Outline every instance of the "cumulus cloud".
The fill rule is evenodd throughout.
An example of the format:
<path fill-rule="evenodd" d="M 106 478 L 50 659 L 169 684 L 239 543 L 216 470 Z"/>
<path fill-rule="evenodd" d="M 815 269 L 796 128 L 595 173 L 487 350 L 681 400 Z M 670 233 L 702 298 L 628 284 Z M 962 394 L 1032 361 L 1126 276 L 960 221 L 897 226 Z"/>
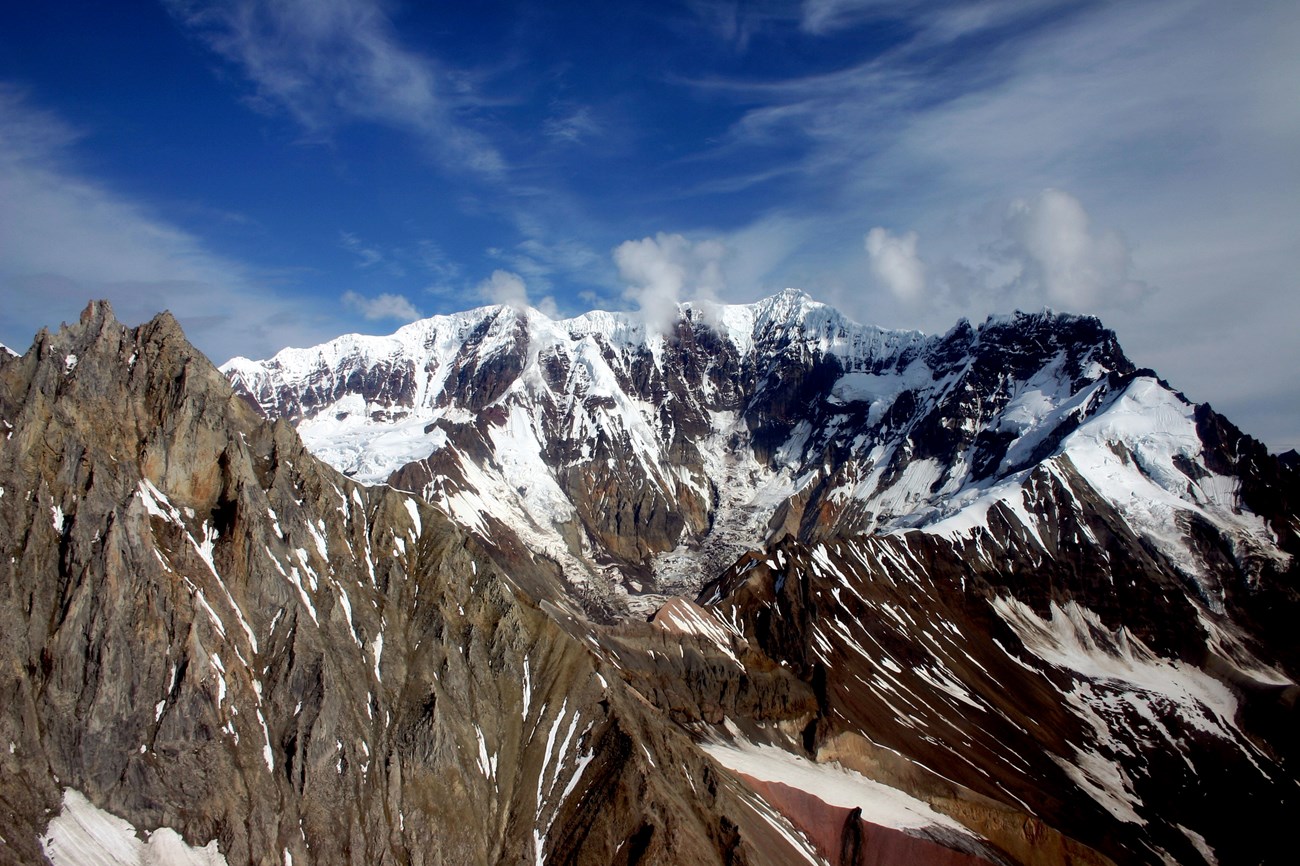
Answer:
<path fill-rule="evenodd" d="M 942 238 L 937 239 L 941 252 L 928 263 L 918 254 L 919 236 L 914 230 L 899 236 L 882 227 L 873 228 L 864 239 L 872 273 L 898 307 L 890 312 L 923 321 L 926 328 L 942 329 L 959 316 L 981 316 L 991 311 L 1048 307 L 1071 312 L 1106 313 L 1135 310 L 1154 288 L 1137 277 L 1131 249 L 1118 232 L 1095 224 L 1079 199 L 1065 190 L 1048 188 L 1032 197 L 1018 198 L 992 209 L 976 223 L 970 247 L 943 250 Z"/>
<path fill-rule="evenodd" d="M 494 304 L 502 304 L 521 309 L 528 307 L 528 296 L 525 282 L 518 274 L 500 269 L 493 271 L 492 275 L 478 284 L 477 291 L 484 299 Z"/>
<path fill-rule="evenodd" d="M 457 119 L 456 111 L 465 109 L 470 101 L 464 86 L 432 59 L 403 47 L 381 3 L 372 0 L 235 0 L 226 3 L 209 0 L 163 0 L 176 19 L 199 35 L 212 49 L 240 68 L 255 88 L 256 104 L 285 111 L 312 134 L 323 134 L 336 125 L 354 121 L 377 123 L 414 134 L 446 162 L 490 176 L 502 172 L 502 157 L 488 141 Z"/>
<path fill-rule="evenodd" d="M 519 274 L 499 269 L 492 272 L 490 277 L 480 282 L 476 288 L 477 294 L 489 303 L 506 305 L 521 311 L 533 306 L 548 317 L 555 318 L 558 314 L 558 306 L 552 296 L 546 295 L 534 302 L 530 299 L 526 282 Z"/>
<path fill-rule="evenodd" d="M 912 306 L 924 297 L 926 286 L 925 267 L 917 252 L 918 236 L 915 230 L 899 236 L 882 227 L 874 227 L 865 237 L 865 247 L 868 253 L 873 274 L 900 302 Z"/>
<path fill-rule="evenodd" d="M 1133 265 L 1131 251 L 1122 237 L 1114 230 L 1094 228 L 1081 202 L 1067 191 L 1047 189 L 1031 199 L 1019 199 L 1011 203 L 1007 216 L 1005 254 L 1021 268 L 1017 280 L 1022 289 L 1038 294 L 1050 305 L 1083 312 L 1133 305 L 1152 291 L 1150 286 L 1132 277 Z"/>
<path fill-rule="evenodd" d="M 727 247 L 718 240 L 691 241 L 679 234 L 660 233 L 653 237 L 625 241 L 612 252 L 621 278 L 627 285 L 623 296 L 644 312 L 650 326 L 664 330 L 671 324 L 680 301 L 692 299 L 715 300 L 726 286 L 722 263 L 727 254 Z"/>
<path fill-rule="evenodd" d="M 341 298 L 346 306 L 359 312 L 365 319 L 373 321 L 382 320 L 394 320 L 409 322 L 421 318 L 421 314 L 406 297 L 398 294 L 384 293 L 372 298 L 363 296 L 353 291 L 347 291 Z"/>

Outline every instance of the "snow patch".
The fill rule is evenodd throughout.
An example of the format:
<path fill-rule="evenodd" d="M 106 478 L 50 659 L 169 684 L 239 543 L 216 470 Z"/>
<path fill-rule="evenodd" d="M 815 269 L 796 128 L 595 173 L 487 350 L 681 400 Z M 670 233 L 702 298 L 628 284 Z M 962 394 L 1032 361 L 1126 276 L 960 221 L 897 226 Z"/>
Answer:
<path fill-rule="evenodd" d="M 481 728 L 476 724 L 474 724 L 478 745 L 478 766 L 485 779 L 491 781 L 496 777 L 497 760 L 496 755 L 489 752 L 484 734 Z"/>
<path fill-rule="evenodd" d="M 371 644 L 371 648 L 373 660 L 373 671 L 377 682 L 382 682 L 381 673 L 381 662 L 384 645 L 384 640 L 382 630 L 379 630 L 376 634 L 374 639 Z"/>
<path fill-rule="evenodd" d="M 41 842 L 43 852 L 53 866 L 181 866 L 227 866 L 227 861 L 220 852 L 215 839 L 200 847 L 192 847 L 174 830 L 164 827 L 147 834 L 147 839 L 142 841 L 136 828 L 127 821 L 94 806 L 77 790 L 69 788 L 64 791 L 60 813 L 52 820 Z"/>
<path fill-rule="evenodd" d="M 415 502 L 409 498 L 404 498 L 402 501 L 414 527 L 414 536 L 417 538 L 422 535 L 422 523 L 418 508 Z"/>
<path fill-rule="evenodd" d="M 953 819 L 936 811 L 923 801 L 833 762 L 817 763 L 775 747 L 741 741 L 736 744 L 715 742 L 703 744 L 703 750 L 725 767 L 763 781 L 779 783 L 805 791 L 831 805 L 849 808 L 861 808 L 863 819 L 872 823 L 901 830 L 920 830 L 937 827 L 956 832 L 968 837 L 977 838 L 970 830 Z"/>
<path fill-rule="evenodd" d="M 1197 850 L 1209 866 L 1217 866 L 1218 861 L 1213 849 L 1207 842 L 1204 837 L 1192 830 L 1182 825 L 1176 825 L 1178 829 L 1182 832 Z"/>

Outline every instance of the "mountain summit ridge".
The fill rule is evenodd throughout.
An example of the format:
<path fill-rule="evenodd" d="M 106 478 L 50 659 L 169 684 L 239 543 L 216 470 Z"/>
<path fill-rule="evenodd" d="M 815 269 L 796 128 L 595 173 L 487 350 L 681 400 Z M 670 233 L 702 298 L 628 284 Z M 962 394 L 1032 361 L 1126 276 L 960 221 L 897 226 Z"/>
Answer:
<path fill-rule="evenodd" d="M 233 359 L 222 371 L 271 416 L 293 420 L 311 449 L 345 473 L 419 492 L 469 526 L 521 532 L 527 545 L 562 563 L 570 578 L 591 586 L 616 610 L 629 602 L 643 611 L 665 592 L 699 587 L 691 569 L 718 570 L 757 540 L 905 527 L 939 515 L 944 501 L 971 484 L 1008 476 L 1043 458 L 1119 379 L 1136 372 L 1115 338 L 1096 318 L 1045 311 L 959 322 L 940 336 L 860 325 L 800 290 L 790 289 L 752 304 L 678 304 L 675 320 L 658 329 L 636 314 L 594 312 L 555 322 L 539 312 L 498 305 L 415 322 L 390 337 L 344 337 L 312 349 L 285 350 L 266 362 Z M 643 492 L 612 515 L 598 504 L 608 499 L 611 484 Z M 1065 405 L 1091 387 L 1093 404 Z M 928 459 L 937 465 L 935 477 L 919 478 Z"/>

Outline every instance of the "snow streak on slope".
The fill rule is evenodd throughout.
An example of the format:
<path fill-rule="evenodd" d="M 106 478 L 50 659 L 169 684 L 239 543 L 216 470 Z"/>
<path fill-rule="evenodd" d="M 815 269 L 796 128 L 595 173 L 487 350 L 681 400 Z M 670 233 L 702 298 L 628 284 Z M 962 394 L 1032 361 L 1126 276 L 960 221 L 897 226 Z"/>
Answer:
<path fill-rule="evenodd" d="M 1268 761 L 1237 726 L 1238 701 L 1228 686 L 1192 665 L 1161 658 L 1123 628 L 1113 634 L 1093 612 L 1072 601 L 1062 607 L 1052 604 L 1049 618 L 1040 617 L 1026 605 L 1008 597 L 994 600 L 993 607 L 1018 636 L 1027 650 L 1047 664 L 1077 674 L 1073 689 L 1065 695 L 1068 703 L 1092 728 L 1086 741 L 1074 743 L 1074 754 L 1057 760 L 1081 788 L 1121 820 L 1141 824 L 1146 822 L 1136 812 L 1142 802 L 1135 789 L 1135 780 L 1146 773 L 1126 768 L 1137 756 L 1130 742 L 1134 731 L 1150 731 L 1191 766 L 1192 744 L 1183 731 L 1197 731 L 1236 745 L 1248 762 L 1257 767 Z"/>
<path fill-rule="evenodd" d="M 702 593 L 704 613 L 818 692 L 819 718 L 785 748 L 815 755 L 819 765 L 835 761 L 889 784 L 906 780 L 908 792 L 1002 846 L 1017 840 L 1004 834 L 1007 810 L 1103 849 L 1116 862 L 1196 862 L 1208 852 L 1266 848 L 1243 841 L 1226 814 L 1247 816 L 1272 827 L 1294 808 L 1296 786 L 1285 759 L 1297 685 L 1246 649 L 1252 638 L 1232 616 L 1211 611 L 1192 582 L 1179 578 L 1143 537 L 1119 532 L 1102 543 L 1074 540 L 1073 529 L 1116 517 L 1104 500 L 1076 501 L 1068 480 L 1087 494 L 1087 482 L 1059 467 L 1046 466 L 997 488 L 992 502 L 969 507 L 938 529 L 836 539 L 805 545 L 791 539 L 745 557 Z M 786 783 L 825 799 L 832 780 L 802 783 L 746 769 L 755 778 Z M 955 785 L 1002 804 L 986 817 L 970 797 L 954 809 Z M 783 739 L 768 727 L 741 724 L 751 738 Z M 762 669 L 748 653 L 740 655 L 750 674 Z M 1020 499 L 1018 513 L 1005 502 Z"/>

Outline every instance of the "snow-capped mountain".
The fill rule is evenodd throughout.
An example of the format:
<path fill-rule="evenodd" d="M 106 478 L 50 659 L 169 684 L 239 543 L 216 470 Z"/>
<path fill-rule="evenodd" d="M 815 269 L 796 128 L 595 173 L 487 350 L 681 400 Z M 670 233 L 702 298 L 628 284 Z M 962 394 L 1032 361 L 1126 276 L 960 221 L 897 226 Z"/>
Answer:
<path fill-rule="evenodd" d="M 1298 653 L 1288 620 L 1300 611 L 1296 470 L 1152 372 L 1137 369 L 1095 318 L 1040 312 L 961 322 L 944 335 L 881 331 L 791 290 L 751 305 L 686 304 L 666 330 L 627 315 L 596 313 L 552 322 L 537 311 L 492 307 L 409 325 L 391 338 L 348 338 L 223 370 L 270 415 L 294 418 L 311 449 L 344 470 L 420 493 L 474 532 L 522 544 L 555 563 L 590 606 L 651 612 L 671 593 L 699 593 L 700 608 L 671 599 L 653 618 L 659 628 L 688 637 L 740 671 L 720 677 L 719 690 L 745 692 L 756 652 L 814 686 L 815 724 L 802 743 L 821 761 L 930 781 L 908 789 L 1002 849 L 1029 856 L 1003 814 L 980 798 L 1009 805 L 1048 838 L 1105 839 L 1108 857 L 1180 861 L 1235 849 L 1212 824 L 1251 801 L 1256 814 L 1281 820 L 1277 804 L 1294 803 L 1286 747 L 1260 747 L 1294 720 Z M 732 729 L 710 754 L 786 785 L 806 772 L 787 763 L 798 749 L 764 727 Z M 643 692 L 697 708 L 705 743 L 719 714 L 730 725 L 755 708 L 718 710 L 715 698 L 664 683 L 666 658 L 646 673 Z M 645 662 L 616 640 L 607 649 L 625 671 Z M 802 704 L 787 694 L 779 724 L 790 724 Z M 881 750 L 908 758 L 881 772 Z M 1265 849 L 1236 843 L 1249 861 Z"/>
<path fill-rule="evenodd" d="M 101 302 L 21 355 L 0 360 L 0 863 L 404 864 L 923 864 L 929 866 L 1290 863 L 1290 819 L 1300 807 L 1300 642 L 1300 470 L 1131 362 L 1097 320 L 1047 313 L 1001 317 L 932 337 L 860 326 L 800 293 L 787 292 L 752 306 L 685 305 L 667 329 L 600 312 L 562 322 L 498 306 L 416 323 L 388 338 L 354 337 L 216 371 L 167 315 L 129 330 Z"/>
<path fill-rule="evenodd" d="M 602 591 L 610 582 L 639 609 L 652 609 L 668 592 L 692 591 L 746 550 L 789 534 L 808 541 L 844 534 L 918 528 L 953 536 L 985 524 L 995 505 L 1026 532 L 1035 532 L 1022 487 L 1031 470 L 1044 464 L 1081 479 L 1178 567 L 1213 591 L 1215 566 L 1184 541 L 1189 522 L 1212 525 L 1243 561 L 1278 557 L 1274 528 L 1243 501 L 1241 487 L 1201 439 L 1215 418 L 1127 359 L 1112 334 L 1093 318 L 1045 313 L 992 318 L 977 326 L 964 321 L 939 337 L 860 325 L 793 289 L 751 305 L 685 304 L 667 329 L 655 329 L 631 314 L 595 313 L 555 322 L 537 311 L 498 306 L 415 322 L 390 337 L 347 336 L 312 349 L 289 349 L 262 363 L 236 358 L 221 369 L 270 416 L 292 419 L 311 450 L 350 476 L 418 492 L 464 525 L 487 536 L 516 532 L 529 549 L 560 564 L 568 579 Z"/>

